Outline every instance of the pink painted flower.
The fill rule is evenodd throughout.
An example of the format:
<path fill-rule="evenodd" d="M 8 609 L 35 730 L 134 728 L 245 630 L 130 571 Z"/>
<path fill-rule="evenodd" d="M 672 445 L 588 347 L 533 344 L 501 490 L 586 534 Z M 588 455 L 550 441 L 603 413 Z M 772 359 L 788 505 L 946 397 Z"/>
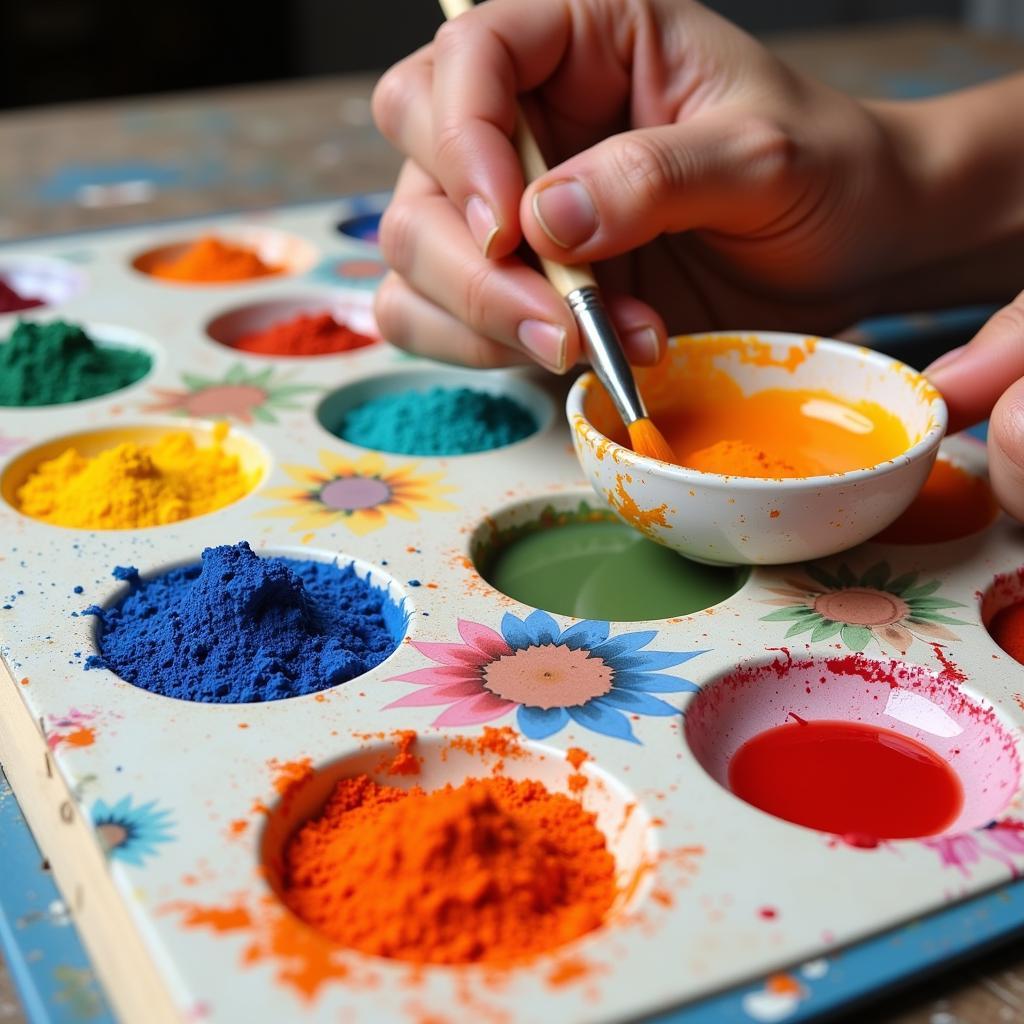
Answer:
<path fill-rule="evenodd" d="M 433 722 L 438 726 L 466 726 L 489 722 L 515 711 L 519 728 L 531 740 L 552 736 L 571 721 L 595 732 L 637 743 L 628 715 L 666 716 L 679 714 L 679 709 L 652 694 L 696 691 L 695 683 L 659 671 L 676 666 L 703 652 L 660 652 L 642 649 L 657 636 L 656 630 L 610 636 L 610 623 L 586 619 L 562 630 L 549 614 L 537 610 L 522 620 L 508 612 L 502 619 L 500 633 L 482 624 L 460 619 L 458 627 L 462 643 L 412 642 L 415 648 L 436 664 L 394 678 L 420 688 L 389 704 L 389 708 L 448 706 Z"/>

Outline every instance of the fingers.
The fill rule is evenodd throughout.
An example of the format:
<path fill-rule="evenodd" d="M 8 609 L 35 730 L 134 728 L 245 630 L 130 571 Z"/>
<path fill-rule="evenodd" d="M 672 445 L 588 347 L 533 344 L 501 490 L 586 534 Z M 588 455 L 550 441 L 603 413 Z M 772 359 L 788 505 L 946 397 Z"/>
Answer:
<path fill-rule="evenodd" d="M 481 254 L 458 211 L 445 196 L 438 192 L 431 195 L 411 195 L 393 200 L 381 221 L 380 244 L 386 261 L 410 286 L 483 336 L 526 351 L 545 367 L 557 373 L 565 372 L 579 358 L 578 332 L 568 307 L 542 276 L 513 256 L 501 261 L 488 260 Z"/>
<path fill-rule="evenodd" d="M 752 236 L 765 228 L 799 196 L 803 181 L 796 171 L 796 147 L 790 136 L 770 119 L 721 108 L 682 123 L 628 132 L 608 138 L 564 162 L 528 188 L 520 206 L 520 219 L 529 245 L 548 258 L 572 263 L 605 259 L 632 250 L 664 233 L 701 229 Z"/>
<path fill-rule="evenodd" d="M 990 480 L 997 498 L 1004 509 L 1018 520 L 1024 521 L 1024 378 L 1010 386 L 998 400 L 991 414 L 988 443 Z"/>
<path fill-rule="evenodd" d="M 392 343 L 413 355 L 483 369 L 507 367 L 531 361 L 524 353 L 481 336 L 451 315 L 410 289 L 397 274 L 391 273 L 381 283 L 375 297 L 375 313 L 382 335 Z"/>
<path fill-rule="evenodd" d="M 990 414 L 1002 394 L 1024 375 L 1024 291 L 1012 303 L 994 314 L 968 345 L 945 355 L 924 372 L 943 395 L 949 408 L 951 433 L 984 419 Z"/>
<path fill-rule="evenodd" d="M 580 356 L 579 333 L 568 306 L 544 277 L 517 258 L 489 261 L 477 249 L 463 220 L 432 178 L 409 160 L 401 171 L 393 200 L 381 220 L 380 243 L 385 257 L 395 272 L 380 289 L 378 315 L 384 335 L 400 346 L 421 355 L 479 366 L 509 365 L 529 357 L 551 371 L 562 373 L 576 363 Z M 656 362 L 664 348 L 666 329 L 660 317 L 647 305 L 632 297 L 605 295 L 609 313 L 620 333 L 628 359 L 638 366 Z M 504 347 L 510 354 L 498 355 L 493 345 Z"/>
<path fill-rule="evenodd" d="M 518 158 L 510 138 L 516 122 L 517 97 L 544 82 L 557 68 L 571 41 L 571 16 L 566 0 L 518 0 L 514 2 L 492 2 L 440 27 L 434 46 L 433 116 L 435 136 L 434 171 L 455 206 L 465 210 L 479 245 L 497 258 L 510 254 L 519 242 L 518 208 L 524 182 Z"/>

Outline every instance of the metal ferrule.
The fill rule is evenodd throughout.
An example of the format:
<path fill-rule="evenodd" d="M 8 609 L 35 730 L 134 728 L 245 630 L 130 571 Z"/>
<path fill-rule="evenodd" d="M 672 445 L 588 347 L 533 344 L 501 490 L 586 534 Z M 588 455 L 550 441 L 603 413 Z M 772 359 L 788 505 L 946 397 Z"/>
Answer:
<path fill-rule="evenodd" d="M 595 373 L 611 397 L 619 413 L 627 425 L 648 416 L 634 381 L 631 369 L 625 357 L 615 329 L 606 311 L 596 288 L 590 286 L 573 290 L 567 298 L 581 330 L 585 351 Z"/>

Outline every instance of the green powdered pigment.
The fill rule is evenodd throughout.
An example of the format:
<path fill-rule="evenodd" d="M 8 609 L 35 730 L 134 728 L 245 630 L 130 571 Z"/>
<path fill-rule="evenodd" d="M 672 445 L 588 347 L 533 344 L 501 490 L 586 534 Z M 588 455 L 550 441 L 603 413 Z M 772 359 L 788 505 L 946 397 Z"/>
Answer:
<path fill-rule="evenodd" d="M 481 573 L 499 591 L 525 604 L 557 614 L 614 621 L 653 620 L 694 613 L 725 600 L 741 587 L 747 575 L 743 570 L 708 566 L 692 562 L 649 540 L 618 521 L 588 521 L 530 530 L 493 553 Z"/>
<path fill-rule="evenodd" d="M 152 361 L 148 354 L 139 350 L 98 345 L 79 326 L 61 321 L 36 323 L 22 321 L 18 323 L 8 340 L 0 346 L 0 406 L 37 406 L 68 403 L 105 395 L 135 382 L 149 371 Z"/>
<path fill-rule="evenodd" d="M 379 396 L 349 410 L 335 432 L 345 441 L 370 449 L 398 454 L 425 456 L 450 456 L 490 450 L 519 441 L 537 431 L 538 425 L 533 415 L 510 397 L 464 388 L 435 388 L 424 391 L 407 391 Z"/>

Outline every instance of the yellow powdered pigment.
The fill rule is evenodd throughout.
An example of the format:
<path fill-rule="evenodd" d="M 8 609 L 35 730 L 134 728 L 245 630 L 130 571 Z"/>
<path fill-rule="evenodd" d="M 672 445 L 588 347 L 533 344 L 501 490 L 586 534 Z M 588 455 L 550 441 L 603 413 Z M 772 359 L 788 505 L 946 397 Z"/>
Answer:
<path fill-rule="evenodd" d="M 92 529 L 127 529 L 169 524 L 213 511 L 241 498 L 256 484 L 252 474 L 246 472 L 237 456 L 224 452 L 223 445 L 228 425 L 218 423 L 211 446 L 198 447 L 191 435 L 183 431 L 168 433 L 151 445 L 122 443 L 90 458 L 71 448 L 54 459 L 41 463 L 16 493 L 19 507 L 24 514 L 59 526 Z"/>

